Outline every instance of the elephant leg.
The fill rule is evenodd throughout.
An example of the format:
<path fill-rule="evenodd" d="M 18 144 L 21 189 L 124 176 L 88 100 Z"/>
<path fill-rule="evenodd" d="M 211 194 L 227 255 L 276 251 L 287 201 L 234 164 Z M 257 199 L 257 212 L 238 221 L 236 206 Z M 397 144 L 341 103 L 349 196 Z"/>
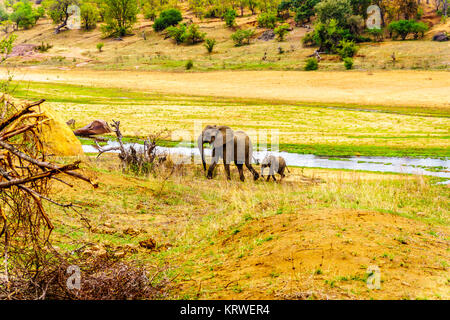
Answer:
<path fill-rule="evenodd" d="M 223 161 L 226 175 L 227 179 L 227 180 L 231 180 L 230 168 L 230 164 L 229 160 L 227 156 L 227 151 L 224 147 L 223 154 Z"/>
<path fill-rule="evenodd" d="M 230 164 L 228 164 L 227 165 L 226 160 L 224 160 L 224 166 L 227 178 L 227 180 L 231 180 L 230 168 Z"/>
<path fill-rule="evenodd" d="M 239 172 L 240 178 L 240 179 L 242 182 L 245 181 L 245 177 L 243 171 L 243 164 L 236 164 L 237 167 Z"/>
<path fill-rule="evenodd" d="M 207 178 L 210 179 L 212 179 L 212 175 L 216 165 L 217 165 L 219 159 L 219 155 L 213 151 L 213 156 L 211 164 L 208 170 Z"/>
<path fill-rule="evenodd" d="M 245 164 L 249 171 L 253 174 L 254 180 L 256 180 L 260 177 L 259 173 L 255 170 L 249 162 L 245 162 L 247 163 Z"/>

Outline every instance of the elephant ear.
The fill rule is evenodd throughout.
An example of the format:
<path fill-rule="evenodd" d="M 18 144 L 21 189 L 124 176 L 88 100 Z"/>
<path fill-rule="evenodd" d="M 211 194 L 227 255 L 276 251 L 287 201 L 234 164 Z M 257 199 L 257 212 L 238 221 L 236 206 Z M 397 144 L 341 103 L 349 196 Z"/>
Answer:
<path fill-rule="evenodd" d="M 233 143 L 234 136 L 234 132 L 233 131 L 230 127 L 226 126 L 220 126 L 216 128 L 218 131 L 216 137 L 214 141 L 214 148 L 218 148 L 223 146 L 224 145 L 228 144 Z"/>

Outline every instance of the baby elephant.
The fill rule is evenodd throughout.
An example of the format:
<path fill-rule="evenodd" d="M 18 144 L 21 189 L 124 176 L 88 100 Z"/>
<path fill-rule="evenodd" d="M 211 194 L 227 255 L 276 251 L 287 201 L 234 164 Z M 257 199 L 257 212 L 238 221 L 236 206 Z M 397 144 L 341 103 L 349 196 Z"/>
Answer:
<path fill-rule="evenodd" d="M 290 172 L 288 168 L 284 159 L 284 158 L 280 157 L 276 157 L 272 155 L 267 155 L 263 160 L 261 164 L 261 177 L 263 177 L 264 168 L 269 167 L 269 174 L 267 177 L 267 181 L 269 181 L 271 176 L 275 182 L 276 181 L 275 174 L 275 172 L 281 175 L 281 181 L 285 176 L 284 172 L 286 168 L 287 169 L 289 173 Z"/>

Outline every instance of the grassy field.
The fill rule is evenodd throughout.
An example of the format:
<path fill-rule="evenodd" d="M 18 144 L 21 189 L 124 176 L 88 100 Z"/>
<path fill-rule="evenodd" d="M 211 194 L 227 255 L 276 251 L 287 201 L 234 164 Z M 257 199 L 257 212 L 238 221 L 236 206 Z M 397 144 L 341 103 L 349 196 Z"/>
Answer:
<path fill-rule="evenodd" d="M 448 109 L 444 107 L 436 108 L 416 108 L 350 105 L 297 104 L 256 100 L 161 94 L 113 88 L 96 88 L 56 83 L 42 83 L 30 82 L 18 84 L 13 93 L 20 98 L 35 99 L 46 98 L 49 104 L 63 115 L 66 120 L 75 119 L 77 128 L 83 126 L 95 119 L 121 120 L 123 135 L 142 137 L 152 132 L 166 128 L 174 134 L 174 141 L 178 141 L 179 130 L 186 130 L 187 136 L 183 138 L 188 141 L 195 141 L 194 132 L 194 123 L 201 123 L 200 128 L 207 124 L 221 124 L 244 130 L 250 134 L 255 143 L 263 131 L 278 130 L 280 149 L 291 152 L 333 156 L 363 155 L 368 156 L 417 156 L 450 157 L 448 145 L 450 123 Z"/>
<path fill-rule="evenodd" d="M 448 278 L 449 187 L 435 184 L 435 179 L 411 176 L 294 168 L 283 183 L 252 182 L 247 171 L 246 183 L 237 182 L 237 169 L 232 167 L 233 181 L 226 181 L 221 166 L 214 180 L 206 180 L 200 166 L 179 167 L 169 179 L 163 168 L 154 176 L 140 178 L 121 174 L 116 156 L 105 156 L 98 160 L 84 159 L 85 166 L 84 173 L 98 180 L 101 186 L 95 190 L 84 184 L 77 183 L 73 189 L 61 184 L 55 185 L 54 200 L 70 202 L 82 206 L 82 214 L 89 219 L 92 229 L 83 228 L 78 215 L 52 207 L 49 214 L 57 226 L 52 236 L 57 246 L 65 250 L 73 250 L 88 244 L 77 253 L 87 251 L 97 253 L 108 252 L 122 258 L 148 265 L 168 268 L 163 275 L 173 280 L 170 289 L 170 298 L 212 299 L 286 299 L 337 299 L 449 299 Z M 371 264 L 381 268 L 382 290 L 368 290 L 365 282 L 367 278 L 366 270 Z M 152 239 L 155 248 L 145 249 L 139 242 Z"/>

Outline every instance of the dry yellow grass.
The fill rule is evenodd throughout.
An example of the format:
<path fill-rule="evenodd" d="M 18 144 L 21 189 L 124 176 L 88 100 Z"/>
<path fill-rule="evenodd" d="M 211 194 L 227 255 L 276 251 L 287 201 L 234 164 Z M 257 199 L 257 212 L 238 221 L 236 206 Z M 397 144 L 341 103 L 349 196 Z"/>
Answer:
<path fill-rule="evenodd" d="M 389 71 L 365 72 L 311 72 L 289 71 L 247 71 L 192 73 L 178 73 L 126 71 L 58 70 L 37 70 L 29 68 L 15 69 L 15 79 L 19 81 L 38 81 L 74 84 L 94 87 L 113 88 L 122 88 L 147 92 L 156 92 L 173 94 L 196 95 L 215 97 L 253 98 L 267 100 L 281 100 L 295 102 L 314 102 L 368 105 L 406 106 L 436 107 L 446 109 L 450 108 L 450 77 L 448 72 L 428 71 Z"/>

